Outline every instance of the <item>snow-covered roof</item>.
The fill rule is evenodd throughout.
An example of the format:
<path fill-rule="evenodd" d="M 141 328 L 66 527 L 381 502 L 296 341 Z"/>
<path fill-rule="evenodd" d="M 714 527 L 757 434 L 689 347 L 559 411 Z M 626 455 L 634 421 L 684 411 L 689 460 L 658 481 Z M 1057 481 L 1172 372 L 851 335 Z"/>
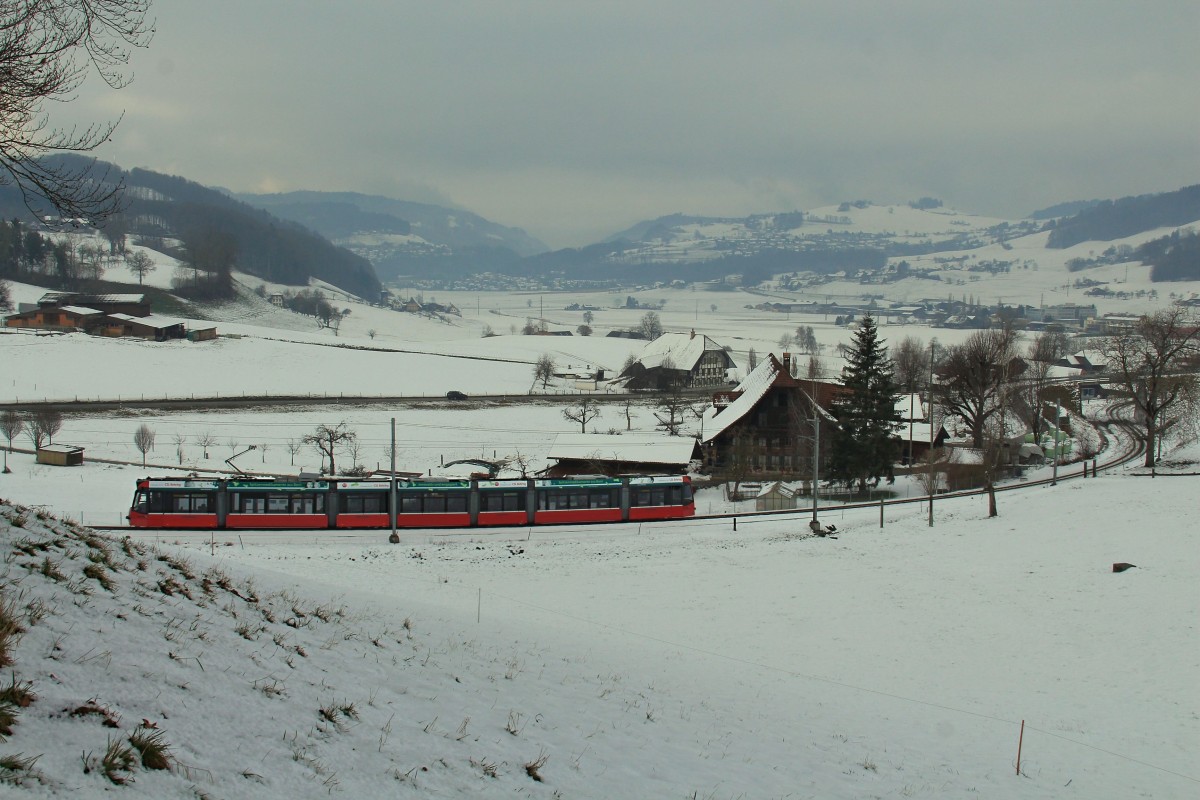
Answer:
<path fill-rule="evenodd" d="M 741 393 L 729 405 L 722 408 L 713 407 L 705 411 L 703 419 L 703 443 L 708 443 L 737 422 L 754 407 L 774 383 L 782 368 L 781 364 L 769 353 L 742 382 L 738 384 L 732 393 Z"/>
<path fill-rule="evenodd" d="M 894 408 L 903 420 L 917 420 L 926 418 L 926 412 L 921 396 L 917 393 L 910 394 L 901 394 L 896 400 Z"/>
<path fill-rule="evenodd" d="M 700 334 L 664 333 L 645 347 L 638 360 L 647 370 L 659 367 L 669 358 L 676 369 L 691 370 L 699 361 L 706 351 L 723 349 L 707 336 Z"/>
<path fill-rule="evenodd" d="M 926 444 L 932 444 L 937 431 L 930 422 L 904 422 L 892 434 L 903 442 L 910 441 Z M 942 429 L 939 425 L 937 430 Z"/>
<path fill-rule="evenodd" d="M 157 315 L 152 314 L 144 317 L 134 316 L 122 313 L 115 313 L 107 315 L 111 318 L 127 322 L 131 322 L 157 329 L 163 329 L 180 325 L 187 325 L 185 320 Z"/>
<path fill-rule="evenodd" d="M 103 311 L 98 310 L 82 306 L 69 305 L 65 306 L 61 306 L 59 310 L 85 316 L 103 314 Z"/>
<path fill-rule="evenodd" d="M 761 487 L 756 496 L 760 498 L 776 492 L 784 497 L 794 497 L 800 494 L 803 490 L 803 484 L 799 482 L 772 481 L 765 484 Z"/>
<path fill-rule="evenodd" d="M 613 435 L 609 434 L 564 434 L 557 436 L 547 455 L 551 459 L 619 461 L 633 463 L 686 464 L 692 459 L 696 444 L 696 440 L 690 437 L 638 434 Z"/>
<path fill-rule="evenodd" d="M 1074 378 L 1080 376 L 1085 371 L 1080 367 L 1070 367 L 1054 365 L 1050 365 L 1047 370 L 1046 377 L 1050 379 L 1055 380 Z"/>
<path fill-rule="evenodd" d="M 38 449 L 43 452 L 66 454 L 72 454 L 82 452 L 84 448 L 77 446 L 62 444 L 56 444 L 53 443 L 40 446 Z"/>

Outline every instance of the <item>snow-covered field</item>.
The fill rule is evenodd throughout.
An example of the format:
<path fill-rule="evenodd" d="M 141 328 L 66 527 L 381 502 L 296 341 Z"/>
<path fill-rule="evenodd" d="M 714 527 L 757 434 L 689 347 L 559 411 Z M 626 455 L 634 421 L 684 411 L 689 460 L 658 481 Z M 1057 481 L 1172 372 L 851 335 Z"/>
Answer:
<path fill-rule="evenodd" d="M 802 797 L 1185 798 L 1196 792 L 1198 616 L 1193 477 L 1137 477 L 1127 472 L 1000 496 L 1000 517 L 988 520 L 982 498 L 943 501 L 930 528 L 922 509 L 896 510 L 881 531 L 874 512 L 846 513 L 838 540 L 799 536 L 803 520 L 723 521 L 447 535 L 412 531 L 396 546 L 382 534 L 247 533 L 210 542 L 206 534 L 139 535 L 157 550 L 127 559 L 113 542 L 112 592 L 77 574 L 99 554 L 94 541 L 20 551 L 44 539 L 34 513 L 0 510 L 4 582 L 17 610 L 46 608 L 14 649 L 13 680 L 27 683 L 38 699 L 20 711 L 0 754 L 35 756 L 40 777 L 12 796 L 100 796 L 113 789 L 94 763 L 144 721 L 156 726 L 176 759 L 173 773 L 134 770 L 123 794 L 141 797 L 425 796 L 654 797 Z M 70 710 L 103 708 L 120 727 L 104 728 L 98 714 Z M 1020 777 L 1015 762 L 1024 719 Z M 1138 566 L 1114 575 L 1114 561 Z M 64 579 L 46 578 L 47 560 Z"/>

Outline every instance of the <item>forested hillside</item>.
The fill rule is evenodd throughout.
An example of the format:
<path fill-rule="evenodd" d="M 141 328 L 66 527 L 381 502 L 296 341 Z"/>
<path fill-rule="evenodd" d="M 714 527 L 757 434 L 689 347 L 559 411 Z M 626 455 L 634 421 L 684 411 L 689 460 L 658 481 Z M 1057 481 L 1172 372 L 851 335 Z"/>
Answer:
<path fill-rule="evenodd" d="M 142 169 L 125 170 L 113 165 L 96 164 L 97 174 L 108 168 L 108 179 L 125 181 L 123 212 L 103 221 L 81 221 L 82 226 L 98 225 L 106 234 L 143 237 L 149 240 L 177 240 L 183 244 L 171 253 L 205 270 L 224 271 L 235 268 L 276 283 L 305 286 L 311 276 L 367 298 L 377 297 L 381 285 L 370 262 L 334 244 L 298 223 L 284 220 L 187 179 Z M 32 221 L 36 215 L 26 208 L 19 192 L 13 186 L 1 186 L 0 191 L 0 214 L 7 218 Z M 58 155 L 59 160 L 78 158 Z"/>
<path fill-rule="evenodd" d="M 1156 282 L 1167 281 L 1200 280 L 1200 234 L 1194 233 L 1181 234 L 1177 231 L 1170 236 L 1150 241 L 1137 248 L 1134 255 L 1144 263 L 1152 266 L 1151 279 Z"/>
<path fill-rule="evenodd" d="M 1046 247 L 1065 248 L 1086 241 L 1110 241 L 1157 228 L 1183 225 L 1200 220 L 1200 185 L 1193 185 L 1173 192 L 1127 197 L 1112 201 L 1104 201 L 1052 226 Z"/>

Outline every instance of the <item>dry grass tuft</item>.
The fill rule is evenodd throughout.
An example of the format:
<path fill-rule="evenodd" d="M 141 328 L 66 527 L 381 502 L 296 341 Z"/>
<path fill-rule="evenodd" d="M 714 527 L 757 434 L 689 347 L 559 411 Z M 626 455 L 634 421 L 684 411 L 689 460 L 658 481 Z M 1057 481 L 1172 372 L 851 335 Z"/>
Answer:
<path fill-rule="evenodd" d="M 26 758 L 19 754 L 0 755 L 0 784 L 17 785 L 23 784 L 26 779 L 38 779 L 42 776 L 33 767 L 41 755 Z"/>
<path fill-rule="evenodd" d="M 0 668 L 14 663 L 13 651 L 26 629 L 21 622 L 21 616 L 14 601 L 7 600 L 0 595 Z"/>
<path fill-rule="evenodd" d="M 21 708 L 27 708 L 37 699 L 37 695 L 32 690 L 32 682 L 19 682 L 14 672 L 11 684 L 4 688 L 0 688 L 0 705 L 9 704 Z"/>
<path fill-rule="evenodd" d="M 116 583 L 105 568 L 101 563 L 88 563 L 83 570 L 83 574 L 87 577 L 97 581 L 103 588 L 110 592 L 115 592 L 117 587 Z"/>
<path fill-rule="evenodd" d="M 138 727 L 129 739 L 130 745 L 138 752 L 143 768 L 151 770 L 170 770 L 173 760 L 170 747 L 163 741 L 164 731 L 149 727 L 143 724 Z"/>
<path fill-rule="evenodd" d="M 105 727 L 114 728 L 119 728 L 119 715 L 106 707 L 102 706 L 94 698 L 89 700 L 85 703 L 68 712 L 70 717 L 79 717 L 98 716 L 102 718 L 102 723 Z"/>
<path fill-rule="evenodd" d="M 115 785 L 126 785 L 132 782 L 132 771 L 137 766 L 138 757 L 134 750 L 120 739 L 112 740 L 110 739 L 104 756 L 101 760 L 100 767 L 105 776 Z"/>
<path fill-rule="evenodd" d="M 541 768 L 543 768 L 548 760 L 548 756 L 543 749 L 540 753 L 538 758 L 531 762 L 527 762 L 524 766 L 526 774 L 534 780 L 538 782 L 543 782 L 543 778 L 540 773 Z"/>
<path fill-rule="evenodd" d="M 68 578 L 61 570 L 59 566 L 59 562 L 52 561 L 48 556 L 43 561 L 39 570 L 42 575 L 57 582 L 65 582 Z"/>

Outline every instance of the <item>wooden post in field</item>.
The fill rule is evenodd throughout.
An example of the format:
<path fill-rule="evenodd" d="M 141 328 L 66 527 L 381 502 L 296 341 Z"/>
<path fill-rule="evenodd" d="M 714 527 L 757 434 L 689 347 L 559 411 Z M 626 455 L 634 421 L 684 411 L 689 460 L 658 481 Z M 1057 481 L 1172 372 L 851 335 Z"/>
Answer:
<path fill-rule="evenodd" d="M 882 497 L 880 500 L 880 528 L 882 529 L 884 526 L 884 500 Z"/>
<path fill-rule="evenodd" d="M 1023 719 L 1021 722 L 1018 747 L 1018 751 L 1016 763 L 1016 775 L 1020 777 L 1020 770 L 1021 754 L 1023 742 L 1023 733 L 1025 725 L 1025 721 Z"/>

